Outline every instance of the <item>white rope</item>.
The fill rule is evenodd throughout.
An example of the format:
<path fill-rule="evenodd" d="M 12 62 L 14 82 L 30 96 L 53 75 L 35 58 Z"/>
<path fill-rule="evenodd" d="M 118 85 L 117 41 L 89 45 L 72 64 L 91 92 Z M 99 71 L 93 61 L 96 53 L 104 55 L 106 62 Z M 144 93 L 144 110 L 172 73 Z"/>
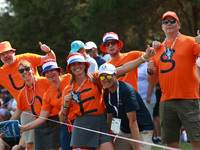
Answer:
<path fill-rule="evenodd" d="M 50 121 L 65 125 L 70 126 L 84 130 L 100 134 L 106 135 L 112 137 L 114 137 L 114 139 L 118 138 L 130 141 L 139 143 L 149 145 L 156 147 L 157 147 L 170 150 L 178 150 L 180 149 L 174 148 L 173 148 L 166 146 L 155 144 L 142 141 L 138 140 L 136 140 L 124 137 L 117 135 L 115 135 L 111 134 L 98 131 L 82 127 L 78 126 L 65 123 L 54 120 L 47 118 L 42 117 L 40 116 L 41 119 L 49 120 Z M 30 114 L 24 111 L 24 113 L 26 113 L 33 116 L 35 115 L 31 114 Z"/>

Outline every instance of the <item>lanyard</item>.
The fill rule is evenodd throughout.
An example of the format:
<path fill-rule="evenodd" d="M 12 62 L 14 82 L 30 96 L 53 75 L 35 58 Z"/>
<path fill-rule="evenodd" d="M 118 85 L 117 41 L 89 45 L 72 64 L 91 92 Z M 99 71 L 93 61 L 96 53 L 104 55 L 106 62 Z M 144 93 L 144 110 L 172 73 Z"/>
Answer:
<path fill-rule="evenodd" d="M 36 95 L 36 81 L 34 80 L 33 86 L 32 84 L 30 89 L 27 84 L 25 87 L 25 92 L 27 101 L 29 105 L 33 105 L 35 101 Z M 30 91 L 32 90 L 34 94 L 33 97 L 32 101 L 31 99 L 30 101 Z"/>
<path fill-rule="evenodd" d="M 108 91 L 108 103 L 115 109 L 117 116 L 118 119 L 118 115 L 119 103 L 119 83 L 117 80 L 117 106 L 113 105 L 112 106 L 111 100 L 110 91 Z"/>

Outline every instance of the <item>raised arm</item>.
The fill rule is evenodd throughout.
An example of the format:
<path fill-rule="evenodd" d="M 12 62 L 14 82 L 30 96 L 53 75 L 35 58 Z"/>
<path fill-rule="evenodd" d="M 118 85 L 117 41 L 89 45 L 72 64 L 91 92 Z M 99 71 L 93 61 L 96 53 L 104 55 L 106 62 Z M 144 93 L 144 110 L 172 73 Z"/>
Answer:
<path fill-rule="evenodd" d="M 54 52 L 52 52 L 54 51 L 50 49 L 46 44 L 41 44 L 43 43 L 39 42 L 40 47 L 42 51 L 43 51 L 47 54 L 44 56 L 42 56 L 41 61 L 41 65 L 43 61 L 47 59 L 55 59 L 56 61 L 56 56 Z"/>
<path fill-rule="evenodd" d="M 140 57 L 137 59 L 130 61 L 125 64 L 121 66 L 116 68 L 116 71 L 119 76 L 131 71 L 132 70 L 136 68 L 142 63 L 145 61 L 146 61 L 154 55 L 155 55 L 155 52 L 153 48 L 151 48 L 148 44 L 147 50 L 146 48 L 146 53 L 145 53 Z"/>
<path fill-rule="evenodd" d="M 62 122 L 66 122 L 67 119 L 68 121 L 68 116 L 70 109 L 70 104 L 72 97 L 71 93 L 68 93 L 68 94 L 64 96 L 64 101 L 63 105 L 59 114 L 60 121 Z"/>
<path fill-rule="evenodd" d="M 156 51 L 159 47 L 160 49 L 161 42 L 157 41 L 153 41 L 152 44 L 152 46 Z"/>

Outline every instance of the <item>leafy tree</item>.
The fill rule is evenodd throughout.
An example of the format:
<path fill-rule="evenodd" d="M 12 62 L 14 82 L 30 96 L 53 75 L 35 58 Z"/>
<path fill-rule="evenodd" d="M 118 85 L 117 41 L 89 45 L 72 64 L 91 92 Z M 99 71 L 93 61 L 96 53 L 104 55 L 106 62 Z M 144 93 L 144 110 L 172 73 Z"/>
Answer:
<path fill-rule="evenodd" d="M 163 41 L 165 36 L 161 28 L 161 20 L 163 13 L 169 10 L 175 11 L 179 17 L 181 24 L 181 28 L 180 32 L 187 35 L 195 36 L 198 28 L 199 22 L 200 0 L 147 0 L 105 0 L 107 1 L 99 0 L 55 0 L 28 0 L 24 1 L 16 0 L 7 0 L 9 5 L 8 12 L 5 12 L 0 18 L 0 40 L 2 41 L 6 40 L 10 41 L 13 47 L 17 49 L 17 53 L 32 52 L 40 54 L 45 54 L 40 51 L 38 43 L 40 41 L 50 46 L 56 53 L 58 63 L 62 68 L 66 68 L 66 57 L 70 49 L 71 42 L 78 39 L 84 42 L 93 41 L 99 46 L 101 45 L 103 35 L 107 32 L 111 31 L 116 32 L 124 43 L 124 47 L 121 52 L 124 52 L 136 49 L 142 50 L 146 49 L 146 44 L 151 44 L 153 40 Z"/>

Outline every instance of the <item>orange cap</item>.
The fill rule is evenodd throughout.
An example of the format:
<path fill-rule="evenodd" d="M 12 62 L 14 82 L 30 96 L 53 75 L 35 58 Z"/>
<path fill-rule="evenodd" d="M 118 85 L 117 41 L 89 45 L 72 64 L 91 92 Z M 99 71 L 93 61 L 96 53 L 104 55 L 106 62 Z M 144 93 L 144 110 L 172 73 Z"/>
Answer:
<path fill-rule="evenodd" d="M 13 49 L 11 46 L 10 42 L 6 41 L 4 41 L 0 43 L 0 54 L 6 52 L 6 51 L 10 51 L 11 50 L 16 51 L 16 49 Z"/>
<path fill-rule="evenodd" d="M 167 12 L 163 14 L 162 21 L 167 17 L 170 16 L 177 20 L 178 22 L 179 20 L 179 19 L 175 12 L 171 11 L 167 11 Z"/>

